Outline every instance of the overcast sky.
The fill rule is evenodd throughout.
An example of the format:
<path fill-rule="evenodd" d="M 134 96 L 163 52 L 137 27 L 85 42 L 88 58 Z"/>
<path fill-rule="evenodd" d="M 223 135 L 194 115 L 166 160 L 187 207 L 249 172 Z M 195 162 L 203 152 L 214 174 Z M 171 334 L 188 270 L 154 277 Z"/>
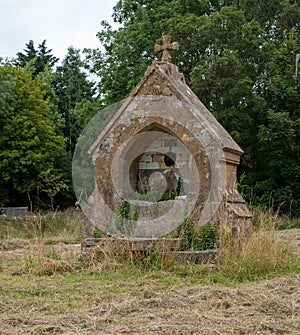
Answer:
<path fill-rule="evenodd" d="M 52 49 L 53 55 L 60 58 L 61 61 L 67 53 L 67 47 L 72 46 L 78 49 L 89 47 L 96 48 L 101 46 L 95 34 L 101 30 L 100 21 L 106 20 L 112 23 L 111 15 L 113 6 L 117 3 L 117 0 L 0 0 L 0 57 L 5 58 L 10 58 L 15 56 L 17 52 L 23 51 L 27 43 L 32 39 L 36 47 L 46 39 L 46 45 L 48 49 Z"/>

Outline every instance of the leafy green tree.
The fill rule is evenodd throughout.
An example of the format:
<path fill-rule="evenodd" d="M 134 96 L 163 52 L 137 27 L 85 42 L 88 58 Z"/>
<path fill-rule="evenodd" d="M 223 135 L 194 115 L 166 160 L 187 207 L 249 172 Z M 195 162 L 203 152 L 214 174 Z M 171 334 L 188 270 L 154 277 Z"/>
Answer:
<path fill-rule="evenodd" d="M 83 129 L 97 113 L 102 110 L 102 115 L 103 113 L 103 109 L 104 107 L 102 102 L 99 98 L 95 97 L 93 98 L 84 99 L 77 103 L 75 107 L 70 112 L 72 118 L 77 122 L 79 129 Z"/>
<path fill-rule="evenodd" d="M 64 138 L 56 134 L 56 125 L 48 118 L 49 110 L 49 100 L 44 100 L 45 92 L 45 84 L 38 79 L 34 79 L 23 69 L 19 67 L 15 67 L 9 64 L 5 64 L 0 67 L 0 84 L 1 88 L 0 103 L 0 112 L 1 116 L 0 131 L 1 135 L 0 140 L 0 172 L 1 184 L 0 195 L 2 203 L 8 202 L 18 204 L 25 201 L 24 195 L 26 195 L 32 209 L 34 200 L 39 193 L 39 190 L 50 188 L 51 179 L 53 188 L 59 179 L 61 188 L 64 182 L 59 177 L 61 172 L 56 168 L 55 163 L 56 158 L 64 149 Z M 44 175 L 48 170 L 48 181 L 45 180 Z"/>
<path fill-rule="evenodd" d="M 262 0 L 264 1 L 258 0 L 239 0 L 240 7 L 245 13 L 249 21 L 254 19 L 259 22 L 262 26 L 270 28 L 278 18 L 283 8 L 283 3 L 287 1 L 283 0 Z"/>
<path fill-rule="evenodd" d="M 267 103 L 266 109 L 268 110 L 266 122 L 260 126 L 258 134 L 258 146 L 257 169 L 249 173 L 254 187 L 254 191 L 261 203 L 267 206 L 270 200 L 275 208 L 279 208 L 284 212 L 290 212 L 299 215 L 300 193 L 299 194 L 300 184 L 300 107 L 299 81 L 294 77 L 296 53 L 300 53 L 300 47 L 296 32 L 293 30 L 289 32 L 285 32 L 285 39 L 279 48 L 273 50 L 272 56 L 265 67 L 265 72 L 261 77 L 262 83 L 260 93 L 264 98 Z"/>
<path fill-rule="evenodd" d="M 51 68 L 47 66 L 44 71 L 39 73 L 36 77 L 36 78 L 44 83 L 45 87 L 45 94 L 44 99 L 49 101 L 49 116 L 48 114 L 49 119 L 53 121 L 57 126 L 57 130 L 60 134 L 62 133 L 62 129 L 63 123 L 61 119 L 61 116 L 58 107 L 59 99 L 56 95 L 55 90 L 53 85 L 53 81 L 55 76 L 55 74 Z M 27 72 L 27 68 L 25 65 L 25 69 Z M 30 68 L 29 71 L 30 73 Z"/>
<path fill-rule="evenodd" d="M 289 30 L 293 29 L 297 31 L 298 35 L 300 32 L 300 1 L 298 0 L 296 1 L 289 1 L 289 3 L 285 3 L 279 20 L 281 29 L 284 30 Z"/>
<path fill-rule="evenodd" d="M 293 120 L 289 113 L 285 112 L 275 112 L 270 110 L 268 113 L 268 122 L 266 126 L 262 124 L 258 136 L 260 143 L 260 150 L 261 154 L 259 163 L 262 171 L 257 175 L 257 181 L 254 189 L 261 204 L 268 206 L 270 203 L 275 208 L 279 208 L 282 212 L 300 215 L 299 207 L 300 203 L 300 153 L 299 134 L 300 118 Z"/>
<path fill-rule="evenodd" d="M 220 12 L 216 12 L 207 17 L 200 33 L 205 44 L 205 50 L 202 60 L 193 68 L 191 86 L 199 97 L 246 152 L 242 159 L 243 168 L 252 166 L 256 149 L 258 126 L 265 121 L 265 114 L 261 112 L 265 107 L 265 101 L 261 96 L 257 95 L 254 88 L 257 84 L 256 79 L 262 70 L 263 62 L 267 52 L 261 47 L 266 43 L 263 37 L 263 30 L 256 21 L 247 22 L 243 12 L 233 7 L 223 7 Z"/>
<path fill-rule="evenodd" d="M 99 90 L 104 98 L 106 104 L 117 102 L 124 98 L 135 86 L 141 78 L 147 67 L 156 57 L 153 50 L 154 44 L 159 41 L 161 35 L 168 32 L 168 27 L 166 20 L 178 15 L 186 14 L 203 15 L 208 14 L 210 10 L 210 6 L 208 0 L 169 0 L 165 1 L 153 0 L 127 0 L 118 2 L 114 9 L 113 19 L 122 26 L 115 31 L 107 22 L 102 22 L 103 30 L 97 34 L 98 37 L 105 50 L 104 52 L 97 50 L 88 50 L 87 52 L 91 70 L 100 77 Z"/>
<path fill-rule="evenodd" d="M 179 66 L 180 70 L 185 76 L 185 78 L 188 84 L 191 84 L 191 79 L 192 73 L 194 69 L 204 58 L 205 52 L 207 45 L 203 39 L 202 31 L 207 19 L 207 16 L 198 16 L 194 14 L 188 13 L 183 16 L 181 15 L 177 15 L 169 19 L 165 20 L 165 25 L 169 34 L 174 37 L 180 46 L 180 50 L 172 55 L 172 62 Z"/>
<path fill-rule="evenodd" d="M 50 169 L 46 170 L 48 171 L 42 171 L 40 175 L 40 183 L 39 188 L 41 192 L 45 192 L 49 197 L 51 202 L 51 209 L 54 210 L 54 200 L 56 195 L 60 192 L 64 190 L 68 189 L 67 180 L 64 180 L 64 174 L 62 173 L 58 173 L 58 171 L 54 171 Z"/>

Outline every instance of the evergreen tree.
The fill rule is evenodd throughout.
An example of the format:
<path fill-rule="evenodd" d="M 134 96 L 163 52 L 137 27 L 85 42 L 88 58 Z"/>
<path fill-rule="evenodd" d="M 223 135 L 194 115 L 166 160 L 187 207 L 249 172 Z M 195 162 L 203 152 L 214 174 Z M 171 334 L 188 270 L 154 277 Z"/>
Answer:
<path fill-rule="evenodd" d="M 84 64 L 80 57 L 80 51 L 71 47 L 70 47 L 66 56 L 61 65 L 57 67 L 53 81 L 55 92 L 58 99 L 58 106 L 61 117 L 64 123 L 63 128 L 63 133 L 67 140 L 67 151 L 73 153 L 77 139 L 82 129 L 81 125 L 77 121 L 75 114 L 72 114 L 72 110 L 76 107 L 76 104 L 81 102 L 84 100 L 91 100 L 94 94 L 95 94 L 94 83 L 88 79 L 88 75 L 84 68 Z"/>
<path fill-rule="evenodd" d="M 26 44 L 26 48 L 24 49 L 24 53 L 18 51 L 14 64 L 23 67 L 30 65 L 32 68 L 32 72 L 33 76 L 37 76 L 40 73 L 45 72 L 47 65 L 51 68 L 57 63 L 59 59 L 52 55 L 52 50 L 50 49 L 48 50 L 46 46 L 46 40 L 39 44 L 37 49 L 35 48 L 33 40 L 31 40 Z"/>

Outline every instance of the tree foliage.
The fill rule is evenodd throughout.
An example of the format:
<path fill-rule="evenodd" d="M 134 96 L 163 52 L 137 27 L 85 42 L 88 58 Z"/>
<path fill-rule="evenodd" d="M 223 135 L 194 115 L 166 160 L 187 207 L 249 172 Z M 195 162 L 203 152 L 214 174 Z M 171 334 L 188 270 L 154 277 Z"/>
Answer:
<path fill-rule="evenodd" d="M 6 64 L 0 68 L 0 85 L 3 89 L 2 90 L 0 106 L 1 120 L 0 130 L 1 134 L 0 141 L 0 156 L 1 202 L 18 202 L 24 194 L 29 197 L 30 201 L 45 187 L 45 182 L 44 175 L 45 171 L 51 171 L 51 175 L 58 177 L 58 172 L 55 165 L 55 159 L 64 149 L 64 138 L 56 134 L 56 125 L 48 118 L 49 108 L 49 100 L 44 100 L 45 90 L 45 85 L 37 79 L 32 79 L 30 75 L 23 69 Z M 51 187 L 55 187 L 53 182 Z"/>
<path fill-rule="evenodd" d="M 77 120 L 77 114 L 72 112 L 75 109 L 79 111 L 81 106 L 90 105 L 95 93 L 94 85 L 88 78 L 88 73 L 84 70 L 85 65 L 80 58 L 80 51 L 70 47 L 68 53 L 60 66 L 53 71 L 53 67 L 58 60 L 47 48 L 45 40 L 36 50 L 33 40 L 28 42 L 24 51 L 18 53 L 12 64 L 1 64 L 1 78 L 0 109 L 1 117 L 0 121 L 1 137 L 1 173 L 2 181 L 0 189 L 2 203 L 23 204 L 29 201 L 36 209 L 49 198 L 52 209 L 55 204 L 64 207 L 74 203 L 75 199 L 72 187 L 72 174 L 71 169 L 72 153 L 78 137 L 84 126 L 83 121 L 88 118 L 80 113 L 80 121 Z M 96 113 L 95 106 L 90 114 Z M 78 102 L 80 107 L 75 108 Z"/>
<path fill-rule="evenodd" d="M 46 40 L 39 44 L 37 49 L 35 48 L 33 40 L 30 40 L 26 45 L 24 52 L 18 52 L 14 64 L 23 67 L 30 65 L 33 69 L 33 77 L 45 71 L 46 67 L 48 66 L 51 68 L 57 63 L 59 59 L 52 55 L 52 49 L 47 49 L 46 44 Z"/>
<path fill-rule="evenodd" d="M 292 214 L 299 214 L 300 202 L 300 136 L 300 105 L 299 82 L 293 77 L 295 54 L 300 52 L 299 41 L 296 37 L 294 29 L 289 34 L 285 33 L 285 38 L 282 44 L 272 53 L 272 57 L 266 65 L 265 72 L 261 77 L 265 85 L 261 89 L 261 94 L 267 103 L 266 116 L 266 123 L 259 125 L 258 140 L 258 169 L 249 173 L 260 201 L 267 202 L 267 196 L 274 206 L 285 212 L 292 212 Z"/>
<path fill-rule="evenodd" d="M 83 100 L 87 101 L 92 100 L 93 95 L 95 94 L 94 83 L 87 79 L 88 75 L 84 70 L 84 64 L 80 57 L 80 50 L 70 47 L 66 56 L 61 65 L 57 67 L 53 80 L 53 84 L 56 96 L 58 100 L 58 108 L 64 124 L 63 127 L 63 133 L 67 140 L 67 151 L 73 153 L 76 143 L 78 137 L 83 128 L 78 122 L 76 116 L 72 111 L 76 106 L 77 103 L 82 103 Z"/>
<path fill-rule="evenodd" d="M 90 50 L 88 56 L 92 70 L 100 76 L 99 90 L 104 98 L 104 103 L 108 104 L 125 97 L 141 78 L 146 68 L 155 57 L 152 46 L 158 42 L 161 34 L 166 33 L 179 42 L 180 50 L 177 54 L 173 54 L 173 61 L 184 74 L 188 83 L 199 97 L 241 146 L 245 151 L 239 173 L 243 175 L 243 181 L 257 200 L 267 206 L 272 204 L 286 212 L 292 208 L 294 214 L 299 214 L 299 159 L 299 136 L 298 132 L 299 116 L 299 84 L 295 82 L 294 73 L 295 55 L 300 52 L 300 41 L 299 20 L 300 10 L 298 1 L 278 0 L 228 0 L 224 1 L 194 0 L 171 0 L 162 2 L 155 0 L 120 0 L 115 7 L 113 16 L 119 27 L 114 30 L 104 21 L 102 30 L 98 34 L 99 39 L 104 47 L 104 51 Z"/>

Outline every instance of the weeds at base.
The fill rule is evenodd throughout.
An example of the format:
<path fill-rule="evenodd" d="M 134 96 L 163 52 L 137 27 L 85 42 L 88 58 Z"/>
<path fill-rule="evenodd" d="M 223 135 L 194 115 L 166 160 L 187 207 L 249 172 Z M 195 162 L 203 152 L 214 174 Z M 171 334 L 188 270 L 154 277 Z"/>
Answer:
<path fill-rule="evenodd" d="M 103 246 L 99 246 L 86 258 L 81 257 L 79 250 L 75 253 L 69 250 L 70 246 L 62 246 L 62 242 L 76 240 L 80 233 L 81 218 L 77 216 L 72 219 L 68 213 L 58 213 L 44 218 L 44 234 L 30 235 L 33 242 L 32 247 L 27 257 L 19 265 L 22 269 L 18 272 L 41 276 L 46 275 L 51 276 L 59 274 L 66 274 L 82 272 L 99 274 L 106 273 L 119 273 L 124 275 L 128 273 L 131 277 L 148 276 L 154 277 L 162 273 L 180 278 L 190 278 L 190 280 L 207 283 L 211 282 L 224 283 L 250 281 L 300 272 L 300 260 L 293 252 L 290 247 L 278 242 L 276 238 L 279 217 L 272 212 L 255 212 L 253 232 L 251 236 L 241 244 L 236 241 L 232 235 L 221 231 L 217 231 L 222 241 L 217 253 L 217 262 L 215 268 L 207 264 L 198 265 L 178 262 L 171 256 L 162 256 L 154 251 L 142 254 L 132 254 L 127 245 Z M 24 227 L 18 222 L 12 225 L 10 221 L 11 228 L 10 232 L 19 235 Z M 22 222 L 26 229 L 22 237 L 33 229 L 32 223 Z M 41 229 L 41 221 L 37 221 L 33 231 Z M 9 224 L 2 226 L 2 234 L 6 234 Z M 5 267 L 1 266 L 0 270 L 4 271 Z"/>

